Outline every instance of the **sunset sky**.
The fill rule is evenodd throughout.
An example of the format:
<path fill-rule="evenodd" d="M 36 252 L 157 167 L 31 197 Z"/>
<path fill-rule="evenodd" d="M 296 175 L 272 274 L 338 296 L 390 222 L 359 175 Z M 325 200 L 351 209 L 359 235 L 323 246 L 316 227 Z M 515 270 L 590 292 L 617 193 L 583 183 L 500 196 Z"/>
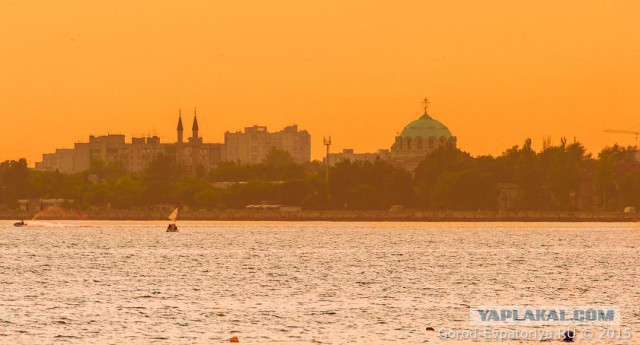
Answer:
<path fill-rule="evenodd" d="M 640 131 L 640 1 L 474 1 L 347 1 L 343 0 L 301 1 L 218 1 L 48 0 L 40 1 L 6 0 L 0 1 L 0 113 L 4 130 L 0 140 L 0 160 L 26 157 L 32 166 L 44 153 L 85 141 L 90 134 L 161 135 L 163 142 L 174 142 L 178 110 L 182 107 L 186 128 L 190 129 L 195 106 L 204 142 L 222 142 L 225 130 L 236 131 L 256 123 L 276 130 L 293 123 L 312 133 L 312 158 L 322 157 L 322 135 L 332 135 L 335 152 L 349 147 L 361 152 L 389 148 L 395 136 L 407 123 L 421 116 L 422 98 L 429 97 L 431 115 L 447 125 L 458 138 L 458 147 L 475 155 L 497 154 L 531 136 L 537 150 L 548 135 L 557 143 L 561 136 L 577 137 L 592 153 L 616 142 L 627 145 L 636 143 L 633 135 L 603 133 L 606 128 Z"/>

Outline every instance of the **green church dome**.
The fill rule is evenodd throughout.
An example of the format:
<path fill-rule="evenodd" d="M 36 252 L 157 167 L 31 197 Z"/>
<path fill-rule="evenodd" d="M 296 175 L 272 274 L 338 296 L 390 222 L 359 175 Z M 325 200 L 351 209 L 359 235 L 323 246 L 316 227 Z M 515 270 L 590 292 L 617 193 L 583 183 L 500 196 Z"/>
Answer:
<path fill-rule="evenodd" d="M 404 138 L 409 137 L 413 138 L 420 137 L 426 138 L 430 137 L 434 137 L 438 138 L 443 137 L 447 138 L 452 137 L 452 135 L 448 128 L 445 125 L 431 117 L 426 113 L 418 119 L 408 124 L 401 132 L 400 136 Z"/>

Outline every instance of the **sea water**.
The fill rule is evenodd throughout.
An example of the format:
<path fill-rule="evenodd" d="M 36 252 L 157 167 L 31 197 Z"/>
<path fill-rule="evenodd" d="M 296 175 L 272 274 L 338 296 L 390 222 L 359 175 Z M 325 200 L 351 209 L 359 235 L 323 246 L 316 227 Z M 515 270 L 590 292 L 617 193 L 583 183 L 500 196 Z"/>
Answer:
<path fill-rule="evenodd" d="M 9 221 L 0 223 L 0 344 L 198 344 L 227 343 L 235 335 L 244 343 L 299 342 L 335 344 L 356 343 L 456 343 L 456 339 L 445 339 L 438 334 L 439 329 L 470 330 L 469 307 L 480 305 L 539 305 L 619 305 L 622 319 L 619 326 L 634 331 L 632 340 L 593 340 L 588 343 L 640 343 L 640 226 L 636 224 L 578 223 L 368 223 L 304 222 L 178 222 L 179 233 L 165 233 L 166 222 L 34 221 L 24 228 L 15 228 Z"/>

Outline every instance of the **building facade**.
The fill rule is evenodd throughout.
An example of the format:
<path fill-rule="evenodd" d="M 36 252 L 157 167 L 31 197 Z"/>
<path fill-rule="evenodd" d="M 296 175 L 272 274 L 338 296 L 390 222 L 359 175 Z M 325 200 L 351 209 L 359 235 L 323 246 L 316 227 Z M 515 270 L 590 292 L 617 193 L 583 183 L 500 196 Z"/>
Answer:
<path fill-rule="evenodd" d="M 36 162 L 36 169 L 47 171 L 58 171 L 64 173 L 76 173 L 88 170 L 94 160 L 108 163 L 119 163 L 126 171 L 136 172 L 144 170 L 157 157 L 162 154 L 172 158 L 188 174 L 195 174 L 198 170 L 207 171 L 215 167 L 225 160 L 225 154 L 224 145 L 220 143 L 204 143 L 203 138 L 199 136 L 199 128 L 197 120 L 197 114 L 194 114 L 192 130 L 192 135 L 187 141 L 183 140 L 184 132 L 180 113 L 177 130 L 177 139 L 175 143 L 161 143 L 159 136 L 139 137 L 132 137 L 131 142 L 127 143 L 123 134 L 111 134 L 103 136 L 90 136 L 88 142 L 74 144 L 74 149 L 57 149 L 55 153 L 44 154 L 42 162 Z"/>
<path fill-rule="evenodd" d="M 76 173 L 88 170 L 93 162 L 117 163 L 128 171 L 135 172 L 143 171 L 160 154 L 170 157 L 187 174 L 195 175 L 217 167 L 221 162 L 232 161 L 247 164 L 257 164 L 262 162 L 273 147 L 290 153 L 297 163 L 310 162 L 310 134 L 304 130 L 298 130 L 297 126 L 289 126 L 278 132 L 270 133 L 265 126 L 246 127 L 244 132 L 225 133 L 225 143 L 205 143 L 199 132 L 198 115 L 194 112 L 191 136 L 185 139 L 183 120 L 179 113 L 176 142 L 163 144 L 158 136 L 132 137 L 130 142 L 126 142 L 125 136 L 120 134 L 112 134 L 101 136 L 90 135 L 88 142 L 75 143 L 72 149 L 58 149 L 53 153 L 44 153 L 42 161 L 35 164 L 36 170 L 57 171 L 64 173 Z"/>
<path fill-rule="evenodd" d="M 418 119 L 408 124 L 396 137 L 391 149 L 391 158 L 407 170 L 413 171 L 426 156 L 438 148 L 445 145 L 451 145 L 456 148 L 457 143 L 457 139 L 444 124 L 432 118 L 427 112 L 427 107 L 425 106 L 424 114 Z"/>
<path fill-rule="evenodd" d="M 311 143 L 310 134 L 305 130 L 299 130 L 297 125 L 286 126 L 283 130 L 276 132 L 269 132 L 266 126 L 258 126 L 246 127 L 243 132 L 225 132 L 225 138 L 226 160 L 243 164 L 259 164 L 266 158 L 270 150 L 274 148 L 289 152 L 295 162 L 300 163 L 309 162 L 311 159 Z"/>
<path fill-rule="evenodd" d="M 446 145 L 451 145 L 456 148 L 457 143 L 457 139 L 444 124 L 432 118 L 427 112 L 427 106 L 428 102 L 425 98 L 424 103 L 424 112 L 422 116 L 406 125 L 402 130 L 395 138 L 390 150 L 382 149 L 372 153 L 356 153 L 351 149 L 346 149 L 339 153 L 333 153 L 329 154 L 328 159 L 329 166 L 333 166 L 338 162 L 347 160 L 354 161 L 362 161 L 373 162 L 377 160 L 386 160 L 404 168 L 412 172 L 426 156 L 440 147 Z M 323 158 L 326 164 L 327 157 Z"/>
<path fill-rule="evenodd" d="M 334 166 L 338 163 L 344 161 L 350 161 L 354 162 L 359 161 L 368 162 L 372 163 L 379 160 L 387 160 L 391 157 L 389 149 L 381 149 L 374 153 L 355 153 L 353 149 L 345 149 L 339 153 L 330 153 L 328 159 L 329 166 Z M 326 156 L 325 158 L 325 164 L 326 162 Z"/>

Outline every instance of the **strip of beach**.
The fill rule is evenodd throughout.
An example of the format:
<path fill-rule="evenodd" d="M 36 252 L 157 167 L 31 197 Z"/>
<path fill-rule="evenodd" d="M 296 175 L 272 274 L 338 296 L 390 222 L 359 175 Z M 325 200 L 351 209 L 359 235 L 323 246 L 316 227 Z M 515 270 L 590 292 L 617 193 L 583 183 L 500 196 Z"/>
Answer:
<path fill-rule="evenodd" d="M 636 222 L 640 221 L 640 215 L 636 213 L 612 212 L 555 212 L 533 211 L 421 211 L 413 210 L 391 211 L 315 210 L 283 211 L 275 210 L 253 210 L 236 209 L 232 210 L 186 210 L 181 212 L 179 216 L 180 220 L 223 221 L 325 221 L 348 222 Z M 169 212 L 156 210 L 100 210 L 78 211 L 44 212 L 37 213 L 25 211 L 1 210 L 0 219 L 7 220 L 27 220 L 35 218 L 42 220 L 104 220 L 125 221 L 166 220 Z"/>

